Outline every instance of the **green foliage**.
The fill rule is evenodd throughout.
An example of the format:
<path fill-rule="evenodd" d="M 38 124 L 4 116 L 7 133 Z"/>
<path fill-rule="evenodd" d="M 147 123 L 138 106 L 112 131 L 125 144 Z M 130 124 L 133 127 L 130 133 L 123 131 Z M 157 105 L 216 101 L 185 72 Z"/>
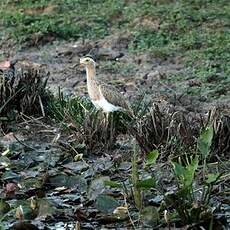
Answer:
<path fill-rule="evenodd" d="M 50 116 L 54 117 L 57 121 L 62 122 L 69 118 L 74 119 L 75 122 L 81 124 L 83 123 L 85 112 L 86 111 L 92 110 L 92 105 L 89 100 L 85 100 L 84 98 L 79 97 L 71 98 L 66 96 L 62 93 L 60 89 L 59 89 L 57 98 L 53 97 L 51 98 L 47 107 L 47 111 Z"/>
<path fill-rule="evenodd" d="M 176 162 L 172 162 L 174 170 L 174 173 L 178 181 L 178 189 L 175 194 L 170 194 L 166 197 L 166 201 L 174 207 L 183 223 L 196 223 L 202 221 L 211 221 L 213 218 L 213 213 L 211 212 L 210 201 L 210 196 L 212 192 L 213 187 L 218 181 L 220 177 L 220 173 L 207 173 L 208 169 L 206 163 L 206 158 L 210 152 L 210 148 L 212 143 L 213 135 L 213 126 L 208 126 L 202 130 L 198 139 L 197 144 L 197 148 L 201 155 L 201 161 L 203 168 L 200 170 L 198 166 L 199 160 L 199 155 L 197 155 L 192 159 L 184 166 L 180 163 Z M 199 174 L 203 173 L 202 193 L 201 198 L 197 196 L 194 191 L 195 187 L 195 177 L 197 169 L 199 169 L 198 175 Z M 205 176 L 207 178 L 205 181 Z"/>
<path fill-rule="evenodd" d="M 220 177 L 221 174 L 219 173 L 211 173 L 207 175 L 207 179 L 206 179 L 205 183 L 209 184 L 213 184 L 217 182 Z"/>
<path fill-rule="evenodd" d="M 145 162 L 145 167 L 150 166 L 156 163 L 157 157 L 158 159 L 159 154 L 158 150 L 155 150 L 147 154 Z"/>
<path fill-rule="evenodd" d="M 5 200 L 1 199 L 0 202 L 0 213 L 1 219 L 0 217 L 0 222 L 4 219 L 4 215 L 8 212 L 10 211 L 10 206 Z"/>
<path fill-rule="evenodd" d="M 123 188 L 123 185 L 120 183 L 113 181 L 109 180 L 111 181 L 105 181 L 104 184 L 106 186 L 108 186 L 112 188 Z"/>
<path fill-rule="evenodd" d="M 194 180 L 195 172 L 198 168 L 198 164 L 199 160 L 198 159 L 198 155 L 191 160 L 191 163 L 190 163 L 185 167 L 180 164 L 176 162 L 172 162 L 174 169 L 175 174 L 178 179 L 180 184 L 184 187 L 188 188 L 188 187 L 192 186 L 192 184 Z"/>
<path fill-rule="evenodd" d="M 199 94 L 208 99 L 213 97 L 217 98 L 221 95 L 226 96 L 228 91 L 230 68 L 226 64 L 229 59 L 229 53 L 227 48 L 229 45 L 229 34 L 227 30 L 229 18 L 229 9 L 227 0 L 214 1 L 158 1 L 144 0 L 129 2 L 131 1 L 116 1 L 112 0 L 94 1 L 57 0 L 59 1 L 47 0 L 31 1 L 23 0 L 16 3 L 9 1 L 3 1 L 0 13 L 0 20 L 2 21 L 0 37 L 4 38 L 9 36 L 24 45 L 28 42 L 43 40 L 43 42 L 50 40 L 45 37 L 50 37 L 62 39 L 93 39 L 102 38 L 115 32 L 125 31 L 130 31 L 132 35 L 131 42 L 128 44 L 130 52 L 140 53 L 144 51 L 150 53 L 159 58 L 177 57 L 181 58 L 181 63 L 187 67 L 186 73 L 181 73 L 184 79 L 197 78 L 201 80 L 203 84 L 198 87 L 190 87 L 186 93 L 193 95 Z M 117 71 L 118 68 L 122 67 L 124 76 L 132 74 L 133 66 L 120 66 L 116 64 L 108 67 L 112 71 Z"/>
<path fill-rule="evenodd" d="M 101 110 L 97 110 L 90 101 L 89 99 L 82 97 L 77 97 L 73 98 L 66 96 L 65 97 L 59 89 L 59 93 L 57 98 L 54 97 L 50 98 L 47 108 L 47 113 L 51 118 L 55 118 L 59 122 L 70 132 L 75 135 L 79 142 L 78 144 L 84 144 L 87 150 L 95 152 L 95 153 L 105 148 L 105 149 L 109 150 L 115 145 L 117 136 L 121 133 L 126 133 L 126 128 L 123 121 L 130 118 L 123 113 L 119 111 L 111 114 L 107 117 L 105 113 Z"/>
<path fill-rule="evenodd" d="M 226 64 L 229 59 L 229 53 L 226 48 L 229 46 L 229 34 L 227 29 L 229 14 L 229 8 L 226 0 L 216 1 L 158 1 L 154 2 L 146 0 L 141 1 L 137 1 L 130 6 L 125 13 L 130 20 L 134 18 L 137 23 L 131 23 L 127 25 L 132 32 L 133 38 L 129 46 L 130 51 L 137 53 L 145 51 L 153 54 L 153 56 L 161 58 L 176 57 L 181 57 L 181 63 L 187 67 L 187 71 L 182 74 L 183 79 L 197 78 L 201 80 L 202 84 L 199 88 L 191 87 L 186 93 L 193 95 L 199 94 L 208 99 L 212 97 L 218 98 L 220 94 L 227 94 L 228 90 L 230 69 Z"/>
<path fill-rule="evenodd" d="M 124 76 L 129 76 L 135 73 L 138 67 L 137 65 L 130 63 L 123 63 L 115 61 L 112 61 L 108 62 L 108 61 L 102 65 L 103 70 L 112 73 L 116 73 L 120 74 Z"/>
<path fill-rule="evenodd" d="M 136 1 L 94 0 L 90 1 L 72 0 L 41 0 L 35 1 L 23 0 L 21 1 L 3 1 L 1 5 L 0 14 L 1 27 L 0 38 L 12 38 L 20 44 L 24 43 L 38 37 L 44 38 L 49 36 L 60 39 L 98 39 L 117 32 L 131 31 L 131 41 L 128 45 L 129 52 L 139 54 L 143 52 L 149 53 L 158 58 L 175 58 L 186 67 L 186 72 L 162 79 L 163 83 L 166 81 L 176 83 L 180 81 L 195 78 L 201 81 L 201 85 L 188 88 L 186 94 L 218 98 L 220 94 L 228 96 L 230 67 L 226 64 L 229 59 L 229 34 L 227 30 L 229 18 L 228 0 L 212 1 L 191 0 L 187 1 L 180 0 L 176 1 L 165 0 L 161 1 L 143 0 Z M 134 131 L 135 137 L 139 136 L 138 143 L 147 155 L 144 161 L 143 168 L 138 164 L 136 148 L 132 162 L 131 178 L 123 183 L 103 179 L 98 194 L 104 185 L 126 193 L 128 202 L 133 199 L 142 221 L 155 227 L 159 222 L 169 224 L 162 216 L 164 210 L 170 210 L 171 221 L 180 221 L 185 225 L 204 222 L 212 223 L 214 217 L 213 213 L 214 207 L 211 201 L 214 186 L 218 183 L 222 173 L 211 171 L 207 165 L 206 160 L 210 153 L 214 134 L 213 127 L 209 126 L 202 130 L 197 142 L 197 152 L 195 156 L 189 157 L 186 163 L 174 160 L 172 163 L 174 176 L 178 186 L 172 193 L 164 193 L 163 188 L 157 190 L 158 182 L 157 177 L 162 169 L 156 172 L 155 168 L 157 159 L 160 153 L 154 149 L 168 144 L 168 128 L 171 124 L 172 119 L 166 120 L 157 109 L 149 111 L 149 107 L 140 103 L 137 117 L 142 119 L 138 126 L 142 128 Z M 122 114 L 114 114 L 110 116 L 107 125 L 103 115 L 100 111 L 96 111 L 89 100 L 80 97 L 72 98 L 66 97 L 59 91 L 58 98 L 51 97 L 47 109 L 47 114 L 66 127 L 68 131 L 75 135 L 79 146 L 87 146 L 88 150 L 102 149 L 109 143 L 115 143 L 117 133 L 126 133 L 123 125 L 118 121 L 127 119 Z M 102 194 L 96 197 L 96 207 L 102 212 L 111 214 L 120 204 L 113 197 Z M 104 69 L 113 73 L 121 73 L 124 77 L 136 72 L 137 65 L 128 63 L 110 62 Z M 144 194 L 155 198 L 156 192 L 161 193 L 164 198 L 159 207 L 145 206 Z M 76 183 L 76 178 L 71 176 L 70 180 Z M 0 213 L 4 216 L 5 211 L 1 209 Z M 143 142 L 145 133 L 147 140 Z M 156 175 L 150 170 L 155 169 Z M 6 117 L 0 117 L 1 122 Z M 203 173 L 203 178 L 198 177 Z M 98 180 L 94 183 L 98 186 Z M 186 152 L 186 156 L 191 154 Z M 47 206 L 45 201 L 43 206 Z M 94 190 L 92 193 L 97 195 Z M 178 83 L 177 87 L 181 87 Z"/>
<path fill-rule="evenodd" d="M 211 126 L 209 126 L 202 130 L 202 131 L 198 139 L 198 141 L 197 146 L 200 152 L 205 159 L 208 155 L 210 151 L 211 143 L 212 145 L 213 134 L 214 130 L 213 132 L 213 127 Z"/>
<path fill-rule="evenodd" d="M 64 0 L 52 1 L 47 0 L 31 1 L 24 0 L 15 4 L 9 1 L 2 3 L 0 18 L 3 23 L 3 25 L 6 29 L 5 34 L 10 34 L 13 38 L 22 43 L 30 39 L 32 34 L 38 33 L 44 36 L 49 35 L 59 38 L 66 39 L 75 38 L 73 39 L 84 38 L 95 38 L 102 37 L 108 34 L 108 25 L 112 22 L 111 18 L 119 14 L 122 6 L 122 2 L 113 1 L 111 5 L 109 1 L 93 2 L 92 7 L 88 7 L 88 3 L 73 0 L 65 1 Z"/>
<path fill-rule="evenodd" d="M 142 179 L 144 180 L 139 180 L 136 185 L 136 187 L 142 190 L 148 190 L 155 187 L 156 186 L 156 182 L 154 178 L 150 177 L 152 178 Z"/>
<path fill-rule="evenodd" d="M 132 159 L 132 168 L 130 182 L 128 188 L 130 188 L 131 192 L 132 193 L 135 206 L 139 211 L 140 212 L 142 212 L 143 204 L 144 191 L 148 192 L 150 189 L 155 188 L 156 184 L 156 180 L 154 176 L 152 175 L 146 178 L 141 176 L 142 175 L 139 168 L 138 169 L 137 158 L 137 153 L 136 144 L 134 147 L 134 153 Z M 157 158 L 159 155 L 158 151 L 151 151 L 146 158 L 145 163 L 142 167 L 146 170 L 151 166 L 155 165 Z M 105 186 L 109 186 L 109 187 L 118 189 L 122 189 L 124 193 L 128 193 L 127 187 L 123 185 L 120 183 L 112 181 L 105 181 Z"/>

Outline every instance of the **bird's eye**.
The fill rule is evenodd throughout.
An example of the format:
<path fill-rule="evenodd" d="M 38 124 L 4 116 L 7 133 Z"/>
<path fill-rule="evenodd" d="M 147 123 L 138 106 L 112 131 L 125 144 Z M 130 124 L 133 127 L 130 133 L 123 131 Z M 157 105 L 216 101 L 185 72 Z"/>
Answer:
<path fill-rule="evenodd" d="M 86 62 L 90 61 L 88 60 L 90 59 L 86 59 Z"/>

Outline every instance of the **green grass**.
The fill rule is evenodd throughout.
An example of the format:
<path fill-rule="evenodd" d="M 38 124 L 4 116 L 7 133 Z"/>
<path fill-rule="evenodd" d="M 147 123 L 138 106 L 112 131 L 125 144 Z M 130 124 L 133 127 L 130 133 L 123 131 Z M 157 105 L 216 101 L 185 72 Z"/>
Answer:
<path fill-rule="evenodd" d="M 121 8 L 120 3 L 112 4 L 110 5 L 110 1 L 95 1 L 59 0 L 55 1 L 51 0 L 43 0 L 33 1 L 23 0 L 18 2 L 10 1 L 8 3 L 2 3 L 0 18 L 3 30 L 5 32 L 0 35 L 4 35 L 8 34 L 21 44 L 30 38 L 32 34 L 36 33 L 49 34 L 54 34 L 57 38 L 68 39 L 88 38 L 92 39 L 102 37 L 109 34 L 109 29 L 112 23 L 110 18 L 118 14 Z M 91 1 L 92 3 L 92 7 L 88 7 Z"/>
<path fill-rule="evenodd" d="M 230 59 L 229 48 L 230 50 L 230 35 L 229 31 L 230 5 L 227 0 L 221 0 L 217 1 L 211 0 L 141 0 L 137 1 L 93 0 L 84 1 L 78 0 L 44 0 L 32 1 L 26 0 L 16 1 L 12 0 L 7 3 L 3 2 L 0 14 L 0 37 L 9 37 L 14 39 L 19 45 L 24 44 L 31 39 L 32 35 L 38 33 L 44 35 L 51 35 L 59 39 L 88 39 L 95 40 L 112 34 L 118 31 L 122 32 L 131 31 L 132 38 L 129 44 L 129 52 L 138 54 L 144 52 L 148 52 L 159 58 L 169 58 L 179 57 L 182 64 L 188 69 L 183 76 L 184 79 L 197 78 L 202 81 L 200 92 L 207 90 L 210 98 L 217 98 L 221 96 L 227 97 L 230 71 L 229 63 Z M 196 88 L 192 88 L 187 91 L 192 95 L 197 93 Z M 125 73 L 125 76 L 133 72 L 128 69 Z M 112 69 L 116 69 L 115 65 Z"/>
<path fill-rule="evenodd" d="M 180 57 L 182 62 L 187 68 L 187 72 L 182 75 L 184 79 L 196 78 L 201 80 L 202 84 L 200 88 L 193 87 L 187 91 L 188 94 L 197 95 L 197 90 L 201 96 L 207 95 L 207 99 L 220 97 L 220 95 L 228 97 L 230 77 L 230 69 L 228 64 L 230 60 L 230 56 L 229 52 L 230 46 L 229 20 L 230 14 L 230 6 L 227 1 L 223 0 L 219 1 L 213 1 L 139 1 L 133 4 L 133 8 L 138 9 L 137 11 L 129 11 L 130 18 L 146 17 L 154 22 L 159 24 L 157 28 L 152 28 L 146 27 L 142 24 L 133 28 L 133 32 L 134 38 L 129 48 L 133 52 L 149 52 L 158 57 Z"/>
<path fill-rule="evenodd" d="M 129 76 L 135 73 L 138 68 L 138 66 L 132 63 L 125 63 L 114 61 L 108 61 L 105 63 L 103 63 L 101 68 L 105 71 L 110 73 L 119 74 L 123 76 Z"/>

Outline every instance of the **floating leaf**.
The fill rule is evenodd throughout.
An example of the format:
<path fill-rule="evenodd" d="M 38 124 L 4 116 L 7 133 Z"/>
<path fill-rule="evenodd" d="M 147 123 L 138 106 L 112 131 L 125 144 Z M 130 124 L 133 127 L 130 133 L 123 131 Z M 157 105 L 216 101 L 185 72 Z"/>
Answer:
<path fill-rule="evenodd" d="M 118 201 L 116 200 L 112 197 L 104 194 L 101 194 L 97 196 L 96 201 L 96 208 L 100 211 L 107 214 L 112 214 L 113 212 L 119 205 Z"/>
<path fill-rule="evenodd" d="M 98 195 L 102 193 L 105 188 L 105 181 L 109 181 L 111 179 L 107 176 L 102 177 L 104 176 L 97 178 L 92 181 L 90 186 L 89 189 L 88 195 L 90 200 L 95 200 Z"/>
<path fill-rule="evenodd" d="M 79 191 L 84 192 L 87 188 L 87 183 L 85 179 L 81 176 L 71 176 L 64 174 L 60 174 L 49 178 L 50 182 L 50 185 L 56 187 L 61 187 L 63 186 L 69 188 L 77 188 Z"/>

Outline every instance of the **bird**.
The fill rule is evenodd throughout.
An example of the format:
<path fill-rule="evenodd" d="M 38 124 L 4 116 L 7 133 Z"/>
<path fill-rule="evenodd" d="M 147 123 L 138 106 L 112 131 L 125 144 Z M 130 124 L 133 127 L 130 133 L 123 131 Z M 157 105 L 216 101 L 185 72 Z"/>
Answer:
<path fill-rule="evenodd" d="M 127 112 L 127 114 L 131 116 L 133 112 L 128 102 L 126 101 L 124 96 L 120 93 L 113 87 L 105 83 L 98 80 L 96 74 L 96 63 L 93 57 L 89 55 L 87 55 L 81 58 L 80 59 L 80 65 L 85 67 L 86 71 L 87 84 L 87 88 L 90 99 L 94 106 L 98 109 L 100 109 L 107 114 L 117 111 L 123 111 Z"/>

